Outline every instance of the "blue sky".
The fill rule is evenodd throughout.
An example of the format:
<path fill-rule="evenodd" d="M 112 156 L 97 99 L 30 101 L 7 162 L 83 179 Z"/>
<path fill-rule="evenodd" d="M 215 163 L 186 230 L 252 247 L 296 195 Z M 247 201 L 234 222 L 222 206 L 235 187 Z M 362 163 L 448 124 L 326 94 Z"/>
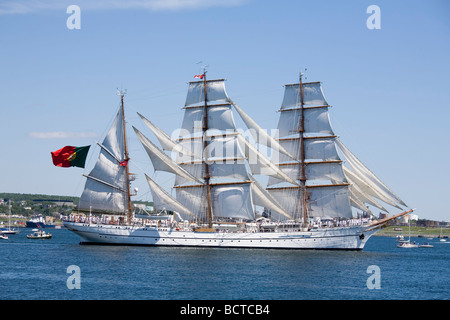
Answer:
<path fill-rule="evenodd" d="M 200 70 L 199 60 L 208 65 L 208 78 L 226 78 L 228 95 L 264 128 L 271 129 L 277 127 L 279 107 L 283 96 L 283 85 L 297 81 L 300 68 L 307 68 L 307 81 L 322 81 L 327 100 L 333 107 L 330 112 L 334 130 L 351 150 L 422 218 L 450 221 L 446 198 L 450 192 L 450 151 L 446 130 L 449 126 L 450 22 L 450 4 L 446 1 L 377 1 L 261 1 L 251 0 L 215 1 L 191 0 L 81 1 L 49 0 L 45 1 L 1 0 L 0 5 L 0 126 L 1 166 L 0 192 L 36 193 L 62 195 L 80 195 L 84 184 L 82 174 L 87 173 L 96 160 L 90 155 L 87 169 L 53 167 L 49 153 L 66 145 L 82 146 L 96 143 L 104 135 L 120 104 L 115 88 L 126 88 L 127 121 L 143 128 L 135 112 L 140 112 L 169 133 L 180 127 L 187 85 Z M 141 176 L 136 185 L 140 190 L 139 198 L 150 200 L 141 169 L 153 172 L 144 154 L 134 157 L 135 172 Z M 73 3 L 81 8 L 81 29 L 69 30 L 65 23 L 70 16 L 65 9 Z M 371 4 L 381 8 L 381 30 L 368 30 L 366 22 L 370 15 L 366 11 Z M 130 130 L 130 153 L 144 153 Z"/>

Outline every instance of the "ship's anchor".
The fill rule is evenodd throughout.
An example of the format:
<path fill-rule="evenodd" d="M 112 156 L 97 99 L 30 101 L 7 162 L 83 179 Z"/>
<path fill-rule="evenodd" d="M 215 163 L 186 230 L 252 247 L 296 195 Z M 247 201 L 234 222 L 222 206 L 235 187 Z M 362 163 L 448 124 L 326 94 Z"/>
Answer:
<path fill-rule="evenodd" d="M 364 234 L 362 234 L 364 233 L 360 234 L 359 239 L 362 240 L 365 238 Z"/>

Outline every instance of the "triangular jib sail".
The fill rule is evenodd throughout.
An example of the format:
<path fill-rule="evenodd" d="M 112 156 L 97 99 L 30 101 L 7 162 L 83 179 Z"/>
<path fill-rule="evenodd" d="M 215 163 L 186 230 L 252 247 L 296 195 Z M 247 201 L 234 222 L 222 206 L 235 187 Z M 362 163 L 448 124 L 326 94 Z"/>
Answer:
<path fill-rule="evenodd" d="M 169 210 L 178 212 L 188 216 L 195 217 L 193 213 L 174 198 L 149 177 L 146 174 L 146 178 L 150 188 L 152 195 L 154 205 L 156 209 L 161 210 Z"/>

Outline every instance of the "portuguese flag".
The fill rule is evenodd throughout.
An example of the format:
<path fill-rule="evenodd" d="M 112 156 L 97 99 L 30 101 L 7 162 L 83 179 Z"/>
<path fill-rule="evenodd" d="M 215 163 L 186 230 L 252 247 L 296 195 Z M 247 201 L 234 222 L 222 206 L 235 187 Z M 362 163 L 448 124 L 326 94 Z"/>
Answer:
<path fill-rule="evenodd" d="M 51 152 L 54 166 L 65 167 L 70 167 L 74 166 L 84 168 L 86 159 L 90 146 L 77 147 L 71 146 L 66 146 L 56 151 Z"/>

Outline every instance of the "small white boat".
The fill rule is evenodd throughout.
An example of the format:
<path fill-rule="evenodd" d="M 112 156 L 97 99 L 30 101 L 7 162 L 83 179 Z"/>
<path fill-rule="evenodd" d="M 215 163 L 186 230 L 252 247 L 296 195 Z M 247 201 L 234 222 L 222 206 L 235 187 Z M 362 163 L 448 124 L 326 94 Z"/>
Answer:
<path fill-rule="evenodd" d="M 428 243 L 425 243 L 418 246 L 421 248 L 433 248 L 434 246 Z"/>
<path fill-rule="evenodd" d="M 51 239 L 52 236 L 53 235 L 42 230 L 38 230 L 31 234 L 27 235 L 27 238 L 30 239 Z"/>
<path fill-rule="evenodd" d="M 15 229 L 13 229 L 7 228 L 9 229 L 1 230 L 1 231 L 4 235 L 11 234 L 16 234 L 19 232 Z"/>
<path fill-rule="evenodd" d="M 412 244 L 410 241 L 405 241 L 407 242 L 402 242 L 401 244 L 397 245 L 397 247 L 402 248 L 418 248 L 419 246 L 419 245 L 413 242 Z"/>
<path fill-rule="evenodd" d="M 408 214 L 409 228 L 409 233 L 408 240 L 400 240 L 401 243 L 398 245 L 397 246 L 397 247 L 402 248 L 418 248 L 419 246 L 419 244 L 414 243 L 416 242 L 411 243 L 411 235 L 410 237 L 411 231 L 411 220 L 409 215 Z"/>
<path fill-rule="evenodd" d="M 4 233 L 0 231 L 0 239 L 7 240 L 8 238 L 8 236 L 6 234 L 2 234 Z"/>

